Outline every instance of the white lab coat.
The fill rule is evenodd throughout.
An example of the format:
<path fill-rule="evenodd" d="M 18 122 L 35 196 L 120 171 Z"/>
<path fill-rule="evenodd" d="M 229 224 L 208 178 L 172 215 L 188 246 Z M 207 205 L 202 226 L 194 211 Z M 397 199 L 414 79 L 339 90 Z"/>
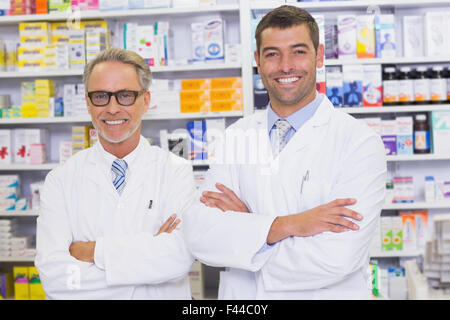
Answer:
<path fill-rule="evenodd" d="M 380 137 L 364 123 L 333 107 L 329 100 L 325 98 L 312 118 L 305 123 L 291 139 L 278 157 L 273 158 L 267 127 L 267 110 L 241 119 L 227 129 L 224 142 L 217 144 L 226 147 L 215 149 L 222 164 L 211 165 L 201 190 L 216 190 L 214 183 L 219 182 L 231 188 L 247 205 L 251 213 L 222 212 L 218 209 L 208 208 L 198 201 L 185 217 L 185 234 L 189 248 L 194 256 L 204 263 L 215 266 L 227 266 L 227 271 L 221 273 L 219 292 L 220 299 L 365 299 L 370 297 L 368 270 L 369 248 L 384 200 L 386 176 L 386 163 L 384 147 Z M 357 198 L 357 203 L 351 208 L 365 217 L 358 223 L 360 230 L 341 233 L 325 232 L 311 237 L 289 237 L 268 248 L 264 247 L 269 229 L 276 216 L 299 213 L 339 198 Z"/>
<path fill-rule="evenodd" d="M 187 250 L 180 230 L 154 236 L 171 214 L 175 213 L 180 217 L 193 200 L 195 189 L 192 168 L 187 161 L 150 144 L 141 136 L 133 161 L 128 170 L 126 184 L 121 197 L 113 187 L 110 170 L 111 162 L 106 161 L 105 152 L 100 143 L 71 157 L 66 164 L 53 170 L 47 175 L 41 198 L 41 207 L 37 223 L 37 255 L 35 263 L 40 275 L 45 293 L 49 299 L 192 299 L 187 275 L 194 260 Z M 95 263 L 82 262 L 69 255 L 69 245 L 76 241 L 96 241 Z M 183 227 L 183 221 L 178 228 Z"/>

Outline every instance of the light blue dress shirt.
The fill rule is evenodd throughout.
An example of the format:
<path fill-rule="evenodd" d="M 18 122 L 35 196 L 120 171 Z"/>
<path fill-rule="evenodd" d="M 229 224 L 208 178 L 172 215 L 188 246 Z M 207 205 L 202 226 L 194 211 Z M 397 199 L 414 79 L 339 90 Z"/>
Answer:
<path fill-rule="evenodd" d="M 323 94 L 316 92 L 316 96 L 313 101 L 299 110 L 295 112 L 285 119 L 291 126 L 285 137 L 287 144 L 292 137 L 301 127 L 305 123 L 314 115 L 319 106 L 323 100 Z M 275 130 L 275 122 L 281 118 L 274 112 L 269 101 L 268 110 L 268 131 L 272 147 L 273 151 L 275 146 L 275 136 L 273 133 Z"/>

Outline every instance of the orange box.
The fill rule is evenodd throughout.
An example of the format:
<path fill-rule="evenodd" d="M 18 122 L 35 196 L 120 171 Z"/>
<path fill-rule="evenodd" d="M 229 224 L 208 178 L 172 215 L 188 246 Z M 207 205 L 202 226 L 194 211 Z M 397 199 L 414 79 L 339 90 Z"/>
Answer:
<path fill-rule="evenodd" d="M 226 78 L 215 78 L 211 79 L 211 88 L 214 89 L 229 89 L 242 88 L 242 78 L 240 77 L 228 77 Z"/>
<path fill-rule="evenodd" d="M 221 100 L 217 101 L 211 101 L 211 111 L 213 112 L 232 111 L 236 111 L 243 110 L 243 105 L 242 101 L 238 100 Z"/>
<path fill-rule="evenodd" d="M 47 14 L 48 12 L 47 0 L 35 0 L 36 12 L 36 14 Z"/>
<path fill-rule="evenodd" d="M 211 101 L 226 100 L 242 100 L 243 95 L 242 94 L 242 90 L 241 88 L 237 88 L 235 89 L 212 89 L 210 92 L 210 97 Z"/>
<path fill-rule="evenodd" d="M 192 101 L 180 102 L 180 112 L 183 113 L 193 113 L 206 112 L 210 112 L 211 110 L 211 103 L 208 99 L 208 101 Z"/>
<path fill-rule="evenodd" d="M 185 79 L 181 80 L 181 90 L 206 90 L 211 89 L 211 79 Z"/>
<path fill-rule="evenodd" d="M 210 94 L 209 90 L 181 90 L 180 93 L 180 102 L 198 102 L 209 101 L 210 99 Z"/>

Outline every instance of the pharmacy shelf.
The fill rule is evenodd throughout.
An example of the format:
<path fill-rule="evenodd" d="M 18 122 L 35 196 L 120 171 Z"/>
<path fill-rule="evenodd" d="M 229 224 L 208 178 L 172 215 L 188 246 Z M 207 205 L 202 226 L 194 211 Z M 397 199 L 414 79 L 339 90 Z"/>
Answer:
<path fill-rule="evenodd" d="M 207 63 L 186 65 L 166 66 L 156 67 L 158 66 L 150 67 L 152 73 L 177 72 L 205 71 L 214 70 L 226 70 L 241 69 L 241 63 L 227 63 Z M 21 71 L 0 72 L 0 79 L 29 78 L 52 78 L 59 77 L 82 76 L 84 71 L 83 69 L 76 69 L 74 70 L 43 70 Z"/>
<path fill-rule="evenodd" d="M 6 217 L 10 218 L 21 217 L 37 217 L 38 215 L 38 211 L 36 210 L 13 210 L 9 211 L 0 211 L 0 218 Z"/>
<path fill-rule="evenodd" d="M 59 163 L 47 163 L 38 165 L 26 164 L 16 164 L 4 165 L 0 165 L 0 172 L 3 171 L 42 171 L 51 170 L 59 166 Z"/>
<path fill-rule="evenodd" d="M 382 209 L 385 210 L 405 210 L 426 209 L 446 209 L 450 208 L 450 201 L 445 201 L 447 202 L 424 202 L 402 203 L 393 203 L 385 204 Z"/>
<path fill-rule="evenodd" d="M 334 9 L 364 9 L 366 12 L 371 13 L 375 11 L 377 6 L 384 8 L 410 8 L 440 6 L 449 4 L 448 0 L 407 0 L 398 0 L 394 1 L 390 0 L 358 0 L 354 1 L 334 1 L 312 2 L 304 2 L 288 3 L 305 9 L 315 10 L 313 9 L 330 11 Z M 273 1 L 255 1 L 249 6 L 254 10 L 271 10 L 281 5 L 281 3 L 277 3 Z"/>
<path fill-rule="evenodd" d="M 4 16 L 0 17 L 0 25 L 15 24 L 22 22 L 45 21 L 62 21 L 66 20 L 70 22 L 74 22 L 78 19 L 84 20 L 89 19 L 105 19 L 109 18 L 122 19 L 129 19 L 130 17 L 149 16 L 171 15 L 198 14 L 237 12 L 239 11 L 239 4 L 222 4 L 224 5 L 204 6 L 199 6 L 176 8 L 165 8 L 143 9 L 115 10 L 107 10 L 103 11 L 99 10 L 73 11 L 69 10 L 65 12 L 58 12 L 46 14 L 30 15 Z"/>
<path fill-rule="evenodd" d="M 382 58 L 376 58 L 354 59 L 325 59 L 325 66 L 334 66 L 352 64 L 427 64 L 448 63 L 449 59 L 448 54 L 447 56 L 431 57 L 404 57 Z"/>
<path fill-rule="evenodd" d="M 411 155 L 390 155 L 386 156 L 387 161 L 418 161 L 437 160 L 450 160 L 450 154 L 448 155 L 428 154 L 415 154 Z"/>
<path fill-rule="evenodd" d="M 380 257 L 378 258 L 387 257 L 411 257 L 423 255 L 425 253 L 421 250 L 394 250 L 390 251 L 374 251 L 370 253 L 370 257 L 375 258 Z"/>
<path fill-rule="evenodd" d="M 164 120 L 187 119 L 219 118 L 236 117 L 243 117 L 243 111 L 226 111 L 224 112 L 212 112 L 190 113 L 183 113 L 161 114 L 145 114 L 141 119 L 147 121 L 156 120 Z M 71 117 L 59 117 L 37 118 L 6 118 L 0 119 L 0 125 L 4 125 L 11 124 L 15 125 L 18 124 L 34 124 L 57 123 L 91 123 L 91 117 L 88 113 L 84 115 L 77 116 Z"/>
<path fill-rule="evenodd" d="M 34 262 L 35 258 L 36 257 L 13 257 L 9 256 L 11 257 L 0 257 L 0 262 Z"/>
<path fill-rule="evenodd" d="M 383 113 L 389 113 L 412 112 L 426 112 L 442 110 L 450 111 L 450 104 L 426 104 L 422 105 L 415 105 L 399 106 L 367 107 L 351 107 L 337 108 L 343 111 L 352 114 L 360 114 Z"/>

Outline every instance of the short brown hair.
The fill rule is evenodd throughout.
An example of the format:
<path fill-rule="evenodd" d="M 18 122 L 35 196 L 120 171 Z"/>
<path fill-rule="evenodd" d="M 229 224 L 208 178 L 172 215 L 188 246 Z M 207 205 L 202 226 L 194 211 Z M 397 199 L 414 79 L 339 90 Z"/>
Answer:
<path fill-rule="evenodd" d="M 116 48 L 111 48 L 101 52 L 91 61 L 85 66 L 83 77 L 83 82 L 87 91 L 89 78 L 95 66 L 100 63 L 105 62 L 112 61 L 116 61 L 131 65 L 135 68 L 139 79 L 140 84 L 144 90 L 148 90 L 152 79 L 152 75 L 149 67 L 143 58 L 138 54 L 132 51 Z"/>
<path fill-rule="evenodd" d="M 256 29 L 255 34 L 257 52 L 259 53 L 261 42 L 261 33 L 268 28 L 277 28 L 284 29 L 299 25 L 305 24 L 308 28 L 310 37 L 313 43 L 316 53 L 319 45 L 319 28 L 314 18 L 306 10 L 293 6 L 287 5 L 283 5 L 271 11 L 264 16 L 259 23 Z"/>

